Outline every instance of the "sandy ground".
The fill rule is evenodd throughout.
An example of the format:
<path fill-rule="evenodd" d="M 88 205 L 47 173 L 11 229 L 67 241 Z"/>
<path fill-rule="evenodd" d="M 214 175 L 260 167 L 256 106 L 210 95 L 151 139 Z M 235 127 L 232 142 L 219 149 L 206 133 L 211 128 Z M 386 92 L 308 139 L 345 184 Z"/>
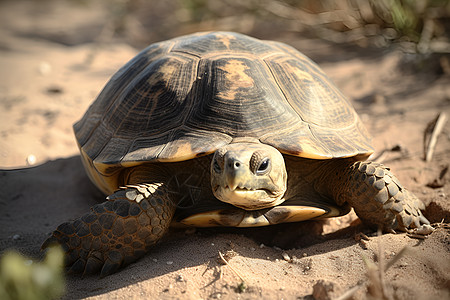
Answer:
<path fill-rule="evenodd" d="M 404 234 L 387 234 L 380 236 L 361 225 L 353 214 L 322 223 L 310 222 L 248 230 L 226 229 L 173 229 L 165 240 L 139 261 L 106 278 L 67 276 L 67 299 L 89 298 L 96 299 L 138 299 L 142 298 L 185 299 L 313 299 L 313 287 L 330 288 L 329 295 L 337 297 L 356 285 L 367 282 L 367 269 L 363 257 L 378 264 L 381 256 L 390 261 L 406 245 L 410 249 L 384 274 L 385 288 L 399 299 L 450 299 L 450 249 L 449 228 L 439 228 L 425 240 L 413 239 Z M 48 19 L 47 11 L 35 14 L 34 7 L 20 2 L 0 2 L 0 164 L 1 170 L 0 201 L 0 251 L 13 248 L 33 257 L 40 257 L 40 244 L 58 224 L 81 215 L 104 197 L 89 181 L 82 168 L 72 130 L 72 124 L 79 119 L 112 74 L 137 53 L 136 49 L 118 41 L 102 47 L 90 42 L 89 31 L 71 32 L 73 40 L 62 39 L 70 29 L 88 25 L 75 17 L 82 14 L 94 28 L 99 14 L 79 7 L 73 8 L 73 18 L 66 22 L 59 6 L 55 6 Z M 354 104 L 374 139 L 375 158 L 390 166 L 404 185 L 417 194 L 427 205 L 426 215 L 431 222 L 449 222 L 450 175 L 445 171 L 450 161 L 450 130 L 448 123 L 439 137 L 432 162 L 423 161 L 423 136 L 429 122 L 442 112 L 450 116 L 450 75 L 443 72 L 446 60 L 433 56 L 422 59 L 393 50 L 368 50 L 343 47 L 290 35 L 281 35 L 279 39 L 290 43 L 317 61 Z M 355 238 L 360 231 L 370 236 L 368 241 L 360 242 Z M 367 296 L 364 286 L 354 295 L 357 300 Z M 222 265 L 218 252 L 226 255 L 229 265 Z M 441 187 L 426 186 L 436 179 Z M 246 289 L 238 289 L 243 279 Z"/>

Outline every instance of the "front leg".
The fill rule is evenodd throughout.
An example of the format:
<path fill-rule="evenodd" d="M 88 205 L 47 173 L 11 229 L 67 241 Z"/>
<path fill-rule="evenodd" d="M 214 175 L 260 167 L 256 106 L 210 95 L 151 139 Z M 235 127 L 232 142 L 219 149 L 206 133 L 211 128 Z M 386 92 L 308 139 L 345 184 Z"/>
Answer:
<path fill-rule="evenodd" d="M 381 164 L 373 162 L 356 162 L 342 166 L 341 171 L 336 171 L 336 175 L 332 180 L 334 195 L 337 203 L 341 205 L 346 202 L 350 204 L 354 209 L 357 215 L 366 223 L 374 227 L 378 227 L 385 231 L 392 231 L 397 230 L 406 231 L 410 228 L 418 227 L 422 224 L 429 224 L 429 222 L 423 215 L 421 211 L 425 208 L 423 202 L 419 199 L 411 192 L 404 188 L 396 177 L 391 173 L 390 169 Z"/>
<path fill-rule="evenodd" d="M 175 204 L 170 198 L 166 187 L 162 184 L 143 184 L 130 186 L 117 191 L 108 197 L 106 201 L 92 207 L 90 212 L 75 220 L 61 224 L 44 243 L 42 249 L 55 242 L 60 244 L 66 252 L 66 262 L 70 268 L 69 272 L 88 274 L 100 272 L 102 277 L 115 272 L 121 267 L 127 265 L 141 257 L 166 233 L 175 211 Z"/>

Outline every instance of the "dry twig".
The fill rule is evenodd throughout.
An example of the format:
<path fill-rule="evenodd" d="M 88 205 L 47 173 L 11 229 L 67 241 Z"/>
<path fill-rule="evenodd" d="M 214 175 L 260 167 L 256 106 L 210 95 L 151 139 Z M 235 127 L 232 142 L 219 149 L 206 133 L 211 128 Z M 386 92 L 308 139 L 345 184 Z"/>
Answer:
<path fill-rule="evenodd" d="M 228 262 L 224 257 L 222 253 L 219 250 L 219 256 L 225 265 L 226 265 L 240 278 L 243 283 L 245 283 L 245 280 L 241 274 L 231 266 Z"/>
<path fill-rule="evenodd" d="M 439 135 L 443 129 L 447 121 L 447 116 L 445 112 L 441 112 L 434 121 L 433 121 L 429 124 L 424 136 L 425 148 L 426 149 L 425 156 L 425 161 L 429 162 L 432 158 L 434 151 L 436 145 L 437 139 Z M 432 130 L 431 136 L 430 134 L 429 134 L 431 130 Z"/>

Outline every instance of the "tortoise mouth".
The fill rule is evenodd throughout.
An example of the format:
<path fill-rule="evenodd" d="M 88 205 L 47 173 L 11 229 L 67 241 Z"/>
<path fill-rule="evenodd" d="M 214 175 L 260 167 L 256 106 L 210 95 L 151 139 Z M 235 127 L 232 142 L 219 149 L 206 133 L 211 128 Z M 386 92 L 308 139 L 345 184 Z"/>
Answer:
<path fill-rule="evenodd" d="M 285 200 L 282 197 L 283 193 L 278 193 L 275 191 L 263 188 L 255 188 L 239 185 L 234 188 L 227 185 L 224 187 L 217 185 L 213 188 L 213 192 L 216 197 L 223 202 L 231 204 L 239 208 L 246 210 L 257 210 L 269 208 L 280 204 Z"/>
<path fill-rule="evenodd" d="M 239 186 L 234 189 L 230 188 L 229 186 L 225 186 L 224 190 L 229 190 L 233 192 L 240 193 L 254 192 L 258 192 L 259 191 L 264 192 L 269 195 L 276 195 L 276 193 L 268 189 L 262 188 L 254 189 L 256 188 L 246 187 L 245 186 L 243 187 Z M 217 186 L 216 190 L 220 187 L 218 186 Z"/>

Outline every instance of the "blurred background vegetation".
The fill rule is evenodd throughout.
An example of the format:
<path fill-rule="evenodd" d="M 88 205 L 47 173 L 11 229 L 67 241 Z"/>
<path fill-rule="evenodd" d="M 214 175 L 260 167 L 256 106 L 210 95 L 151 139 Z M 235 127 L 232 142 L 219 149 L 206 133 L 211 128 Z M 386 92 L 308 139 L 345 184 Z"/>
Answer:
<path fill-rule="evenodd" d="M 202 30 L 228 30 L 241 32 L 263 38 L 274 39 L 284 34 L 301 34 L 305 36 L 319 38 L 336 43 L 352 43 L 362 47 L 387 47 L 393 44 L 400 46 L 405 52 L 422 53 L 450 53 L 449 33 L 450 29 L 450 0 L 245 0 L 180 0 L 174 1 L 114 0 L 103 3 L 109 14 L 108 21 L 102 31 L 101 39 L 105 40 L 112 37 L 126 39 L 131 45 L 142 46 L 154 41 L 168 38 L 168 32 L 173 36 Z M 89 5 L 89 1 L 82 1 L 85 5 Z"/>
<path fill-rule="evenodd" d="M 9 250 L 1 255 L 0 260 L 0 299 L 5 300 L 35 300 L 56 299 L 62 296 L 65 290 L 65 281 L 63 273 L 63 251 L 58 247 L 52 247 L 48 249 L 45 259 L 41 262 L 37 262 L 12 250 Z"/>

